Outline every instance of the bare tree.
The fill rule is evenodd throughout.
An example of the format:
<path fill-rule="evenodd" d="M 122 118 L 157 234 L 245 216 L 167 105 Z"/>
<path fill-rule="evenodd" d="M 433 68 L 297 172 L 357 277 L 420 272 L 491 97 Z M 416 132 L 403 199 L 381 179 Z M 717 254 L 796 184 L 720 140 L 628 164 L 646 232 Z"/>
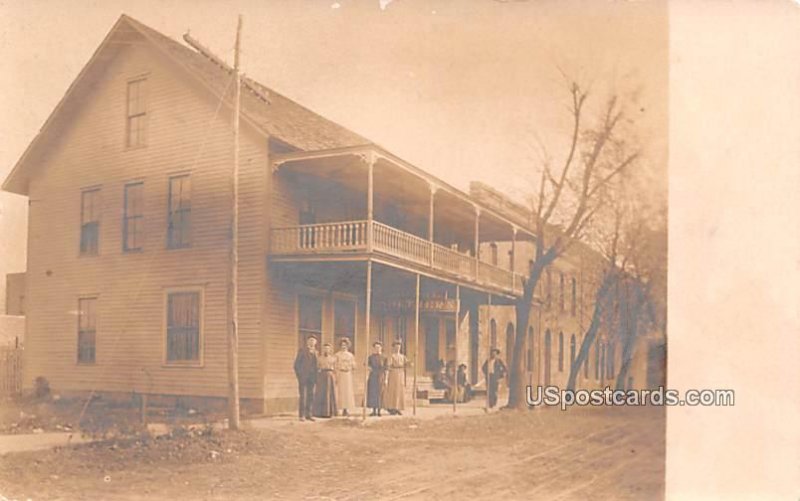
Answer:
<path fill-rule="evenodd" d="M 664 208 L 652 205 L 641 198 L 639 188 L 631 186 L 633 179 L 629 176 L 622 176 L 614 183 L 609 185 L 609 200 L 593 228 L 595 247 L 603 257 L 600 273 L 600 285 L 595 293 L 592 319 L 584 335 L 580 349 L 571 366 L 567 387 L 574 390 L 580 369 L 585 363 L 601 329 L 606 329 L 613 344 L 621 344 L 621 363 L 614 387 L 623 388 L 633 358 L 636 341 L 645 330 L 660 324 L 659 319 L 665 318 L 666 276 L 666 212 Z"/>
<path fill-rule="evenodd" d="M 522 296 L 516 301 L 516 328 L 514 348 L 509 369 L 509 408 L 521 408 L 525 403 L 525 392 L 523 384 L 523 353 L 534 293 L 543 272 L 575 242 L 581 239 L 597 212 L 608 203 L 607 188 L 614 178 L 634 164 L 641 154 L 624 131 L 628 119 L 623 101 L 615 94 L 607 100 L 597 118 L 591 124 L 587 113 L 588 91 L 575 81 L 567 79 L 570 99 L 568 106 L 571 126 L 565 158 L 557 167 L 544 148 L 543 163 L 538 184 L 538 192 L 532 198 L 532 223 L 536 230 L 535 251 L 527 276 L 523 281 L 524 287 Z"/>

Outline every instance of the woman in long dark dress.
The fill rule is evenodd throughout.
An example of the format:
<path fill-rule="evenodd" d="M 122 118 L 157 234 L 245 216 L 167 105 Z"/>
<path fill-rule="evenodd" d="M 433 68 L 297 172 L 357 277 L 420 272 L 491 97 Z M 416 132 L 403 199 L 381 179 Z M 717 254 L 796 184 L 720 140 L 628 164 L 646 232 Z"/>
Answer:
<path fill-rule="evenodd" d="M 380 416 L 382 404 L 383 391 L 385 384 L 386 358 L 382 354 L 382 344 L 376 341 L 373 345 L 373 352 L 368 358 L 368 362 L 369 374 L 367 384 L 367 399 L 366 406 L 372 409 L 370 416 Z"/>
<path fill-rule="evenodd" d="M 317 364 L 318 371 L 314 399 L 314 414 L 316 417 L 329 418 L 337 415 L 335 380 L 334 374 L 336 359 L 332 352 L 332 346 L 327 343 L 323 345 L 323 353 L 318 357 Z"/>

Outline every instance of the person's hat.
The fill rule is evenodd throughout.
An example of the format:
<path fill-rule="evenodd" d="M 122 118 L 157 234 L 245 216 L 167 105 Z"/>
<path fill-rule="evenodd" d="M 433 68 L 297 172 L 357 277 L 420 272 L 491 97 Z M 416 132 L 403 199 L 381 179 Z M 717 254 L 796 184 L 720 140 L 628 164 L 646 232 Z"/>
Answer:
<path fill-rule="evenodd" d="M 349 347 L 351 346 L 351 342 L 349 338 L 343 337 L 340 341 L 340 346 L 341 344 L 345 344 Z"/>

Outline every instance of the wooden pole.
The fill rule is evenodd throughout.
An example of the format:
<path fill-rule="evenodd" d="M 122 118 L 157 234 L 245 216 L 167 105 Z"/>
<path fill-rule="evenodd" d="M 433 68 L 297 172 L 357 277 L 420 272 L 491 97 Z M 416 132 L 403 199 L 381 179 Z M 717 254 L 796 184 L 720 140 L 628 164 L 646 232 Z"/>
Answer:
<path fill-rule="evenodd" d="M 488 365 L 490 358 L 492 348 L 491 341 L 491 322 L 492 318 L 491 316 L 492 296 L 491 294 L 488 295 L 487 316 L 487 344 L 488 348 L 487 353 L 487 372 L 485 375 L 485 382 L 486 392 L 485 409 L 488 413 L 490 407 L 489 406 L 489 369 Z"/>
<path fill-rule="evenodd" d="M 239 134 L 241 85 L 239 69 L 240 57 L 240 42 L 243 16 L 239 15 L 237 27 L 234 58 L 234 98 L 232 198 L 231 246 L 229 297 L 228 354 L 228 368 L 229 390 L 228 395 L 229 429 L 237 431 L 240 427 L 240 413 L 238 371 L 238 265 L 239 261 L 238 250 L 238 236 L 239 214 L 238 202 L 239 192 Z"/>
<path fill-rule="evenodd" d="M 365 369 L 364 388 L 363 401 L 362 420 L 366 420 L 367 399 L 367 395 L 369 371 L 369 346 L 370 342 L 371 310 L 372 282 L 372 262 L 370 258 L 367 262 L 365 312 L 365 320 L 366 324 L 365 333 L 367 347 L 365 357 Z M 381 388 L 377 389 L 380 393 Z"/>
<path fill-rule="evenodd" d="M 458 345 L 460 325 L 460 286 L 456 283 L 456 302 L 455 325 L 455 334 L 454 339 L 455 343 L 454 350 L 454 360 L 453 367 L 454 371 L 452 385 L 453 391 L 450 393 L 453 401 L 453 412 L 455 415 L 457 408 L 458 384 L 457 376 L 458 372 Z"/>
<path fill-rule="evenodd" d="M 415 311 L 415 341 L 414 364 L 413 393 L 412 403 L 413 407 L 413 415 L 416 415 L 417 402 L 418 376 L 419 334 L 420 312 L 419 301 L 420 303 L 420 276 L 417 272 L 416 277 Z"/>
<path fill-rule="evenodd" d="M 430 192 L 429 197 L 429 209 L 428 232 L 428 239 L 430 243 L 430 249 L 429 262 L 430 266 L 433 266 L 434 260 L 434 248 L 433 244 L 434 240 L 434 208 L 435 194 L 437 190 L 436 186 L 430 183 L 429 188 Z"/>

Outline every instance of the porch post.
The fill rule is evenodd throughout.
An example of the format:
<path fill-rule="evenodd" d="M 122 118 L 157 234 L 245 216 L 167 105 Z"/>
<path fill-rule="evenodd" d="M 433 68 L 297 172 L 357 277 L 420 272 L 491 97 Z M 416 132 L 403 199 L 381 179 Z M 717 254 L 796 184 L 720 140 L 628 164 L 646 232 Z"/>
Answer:
<path fill-rule="evenodd" d="M 487 351 L 487 372 L 485 375 L 485 384 L 486 392 L 485 409 L 487 413 L 489 410 L 489 391 L 488 362 L 490 358 L 492 346 L 491 345 L 491 319 L 492 321 L 491 313 L 492 297 L 491 292 L 488 296 L 487 313 L 487 325 L 486 334 L 488 350 Z"/>
<path fill-rule="evenodd" d="M 365 331 L 366 343 L 367 347 L 365 355 L 365 369 L 364 388 L 363 401 L 362 420 L 366 420 L 367 399 L 367 395 L 369 371 L 369 347 L 370 343 L 371 311 L 372 283 L 372 261 L 368 259 L 367 262 L 366 289 L 365 316 L 365 323 L 366 321 Z"/>
<path fill-rule="evenodd" d="M 474 204 L 475 213 L 474 230 L 474 255 L 475 259 L 474 266 L 475 269 L 474 274 L 474 278 L 477 282 L 479 278 L 480 258 L 480 243 L 479 234 L 480 224 L 480 220 L 481 208 Z"/>
<path fill-rule="evenodd" d="M 512 234 L 511 249 L 510 260 L 511 282 L 511 290 L 513 295 L 515 283 L 515 267 L 516 245 L 516 241 L 517 229 L 515 225 L 512 229 Z"/>
<path fill-rule="evenodd" d="M 428 232 L 428 236 L 430 253 L 429 258 L 430 262 L 430 266 L 433 266 L 434 258 L 434 251 L 433 247 L 434 237 L 434 202 L 435 194 L 438 188 L 433 184 L 429 182 L 429 209 Z"/>
<path fill-rule="evenodd" d="M 419 334 L 420 312 L 419 302 L 420 300 L 420 276 L 417 272 L 416 277 L 415 309 L 415 350 L 414 357 L 413 394 L 412 399 L 413 415 L 416 415 L 417 401 L 417 388 L 419 349 Z"/>
<path fill-rule="evenodd" d="M 460 314 L 460 286 L 456 283 L 456 301 L 455 324 L 455 331 L 454 340 L 455 344 L 454 349 L 454 362 L 453 366 L 454 374 L 453 373 L 454 378 L 451 383 L 452 385 L 451 397 L 453 401 L 453 413 L 456 413 L 457 405 L 457 397 L 458 383 L 457 379 L 458 369 L 458 347 L 460 324 L 459 326 Z"/>
<path fill-rule="evenodd" d="M 368 164 L 367 213 L 367 251 L 371 253 L 373 246 L 373 230 L 374 208 L 374 171 L 375 157 L 374 153 L 370 152 L 367 160 Z"/>

